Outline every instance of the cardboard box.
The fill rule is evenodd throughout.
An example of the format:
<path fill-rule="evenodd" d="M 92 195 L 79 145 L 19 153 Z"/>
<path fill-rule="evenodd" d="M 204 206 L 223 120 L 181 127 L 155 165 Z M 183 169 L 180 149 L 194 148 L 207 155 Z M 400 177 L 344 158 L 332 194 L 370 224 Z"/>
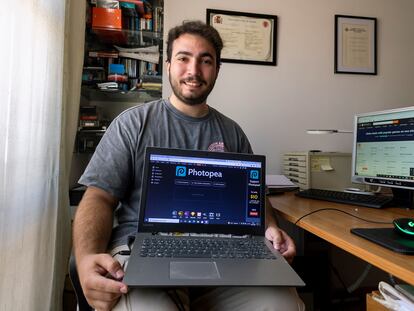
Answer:
<path fill-rule="evenodd" d="M 369 311 L 389 311 L 391 310 L 387 308 L 372 298 L 373 295 L 379 295 L 379 292 L 377 291 L 373 291 L 375 292 L 369 293 L 366 296 L 366 310 Z"/>

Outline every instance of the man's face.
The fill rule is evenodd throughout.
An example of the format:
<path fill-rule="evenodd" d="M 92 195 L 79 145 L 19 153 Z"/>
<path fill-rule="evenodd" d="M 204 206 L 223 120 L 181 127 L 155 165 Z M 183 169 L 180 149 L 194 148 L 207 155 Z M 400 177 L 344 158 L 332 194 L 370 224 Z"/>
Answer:
<path fill-rule="evenodd" d="M 207 98 L 214 86 L 218 71 L 216 64 L 216 57 L 215 50 L 211 44 L 203 38 L 197 35 L 187 34 L 183 34 L 173 42 L 171 59 L 167 66 L 169 79 L 174 95 L 182 102 L 188 105 L 196 105 L 205 103 Z"/>

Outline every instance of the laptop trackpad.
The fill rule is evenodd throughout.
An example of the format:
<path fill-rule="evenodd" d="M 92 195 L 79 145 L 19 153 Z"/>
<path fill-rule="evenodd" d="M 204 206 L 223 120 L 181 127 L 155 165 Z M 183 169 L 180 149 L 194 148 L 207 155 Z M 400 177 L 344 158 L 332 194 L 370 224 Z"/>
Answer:
<path fill-rule="evenodd" d="M 170 279 L 219 279 L 220 275 L 217 267 L 216 262 L 183 262 L 171 261 L 170 264 Z"/>

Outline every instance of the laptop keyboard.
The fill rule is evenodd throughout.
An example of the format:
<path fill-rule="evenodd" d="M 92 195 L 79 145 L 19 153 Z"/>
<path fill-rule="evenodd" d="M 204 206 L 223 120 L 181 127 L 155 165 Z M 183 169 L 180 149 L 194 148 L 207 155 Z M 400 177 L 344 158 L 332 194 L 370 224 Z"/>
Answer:
<path fill-rule="evenodd" d="M 140 257 L 162 257 L 185 258 L 228 258 L 265 259 L 274 260 L 276 258 L 263 242 L 259 240 L 249 239 L 214 239 L 180 238 L 150 237 L 152 238 L 145 238 L 141 246 Z"/>

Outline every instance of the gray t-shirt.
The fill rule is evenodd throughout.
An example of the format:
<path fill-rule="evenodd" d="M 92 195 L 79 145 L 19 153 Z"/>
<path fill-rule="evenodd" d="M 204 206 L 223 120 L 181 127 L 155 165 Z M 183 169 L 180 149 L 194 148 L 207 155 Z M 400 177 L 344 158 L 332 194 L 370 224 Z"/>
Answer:
<path fill-rule="evenodd" d="M 180 112 L 167 100 L 162 99 L 157 101 L 148 103 L 128 109 L 122 113 L 111 123 L 96 149 L 84 173 L 78 183 L 88 186 L 95 186 L 108 192 L 120 200 L 120 204 L 116 211 L 118 225 L 113 229 L 110 247 L 127 243 L 128 236 L 134 236 L 137 230 L 141 188 L 142 184 L 142 174 L 145 151 L 146 146 L 166 147 L 171 148 L 203 150 L 245 153 L 252 153 L 250 143 L 239 125 L 213 108 L 209 107 L 209 112 L 205 117 L 199 118 L 190 117 Z"/>

